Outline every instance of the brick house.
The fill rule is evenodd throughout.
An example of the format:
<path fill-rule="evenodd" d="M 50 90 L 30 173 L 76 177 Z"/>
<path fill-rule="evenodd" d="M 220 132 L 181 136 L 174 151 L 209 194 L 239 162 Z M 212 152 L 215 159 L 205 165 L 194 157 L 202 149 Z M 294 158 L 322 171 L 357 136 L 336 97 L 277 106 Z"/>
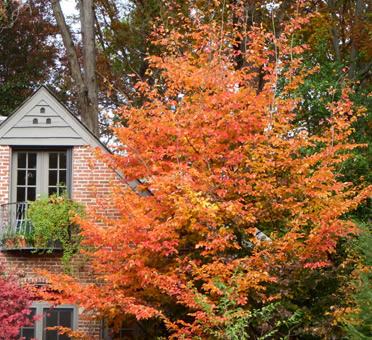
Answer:
<path fill-rule="evenodd" d="M 46 87 L 41 87 L 11 115 L 7 119 L 3 118 L 0 122 L 0 237 L 1 244 L 0 259 L 6 267 L 18 271 L 21 282 L 37 285 L 45 285 L 45 279 L 36 273 L 35 269 L 46 269 L 57 273 L 62 271 L 61 252 L 56 249 L 51 252 L 36 253 L 29 245 L 19 246 L 11 248 L 5 246 L 4 240 L 6 231 L 18 232 L 27 211 L 27 201 L 33 201 L 43 195 L 47 196 L 64 188 L 72 199 L 88 205 L 95 205 L 94 195 L 106 195 L 109 191 L 110 181 L 119 179 L 118 175 L 103 163 L 93 158 L 88 146 L 99 148 L 104 152 L 109 152 L 107 148 L 67 109 L 58 100 Z M 71 305 L 57 306 L 50 311 L 46 302 L 33 302 L 32 313 L 41 314 L 48 312 L 40 321 L 35 322 L 34 326 L 23 329 L 21 335 L 28 339 L 35 338 L 39 340 L 59 340 L 68 339 L 63 335 L 58 335 L 56 331 L 46 331 L 44 326 L 61 325 L 82 330 L 97 339 L 106 338 L 99 325 L 93 324 L 79 317 L 79 307 Z M 83 282 L 90 282 L 89 267 L 77 255 L 72 261 L 77 276 Z M 95 186 L 94 194 L 91 187 Z"/>

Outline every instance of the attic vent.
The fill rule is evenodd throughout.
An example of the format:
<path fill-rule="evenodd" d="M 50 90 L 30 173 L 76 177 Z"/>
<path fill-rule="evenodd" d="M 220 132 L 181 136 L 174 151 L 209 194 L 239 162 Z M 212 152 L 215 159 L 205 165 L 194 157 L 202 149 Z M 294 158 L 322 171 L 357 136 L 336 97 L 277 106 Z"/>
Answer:
<path fill-rule="evenodd" d="M 45 113 L 45 108 L 43 107 L 41 108 L 40 109 L 40 113 Z"/>
<path fill-rule="evenodd" d="M 51 118 L 47 118 L 46 120 L 46 124 L 51 124 Z"/>
<path fill-rule="evenodd" d="M 38 124 L 38 119 L 36 118 L 33 119 L 33 124 Z"/>

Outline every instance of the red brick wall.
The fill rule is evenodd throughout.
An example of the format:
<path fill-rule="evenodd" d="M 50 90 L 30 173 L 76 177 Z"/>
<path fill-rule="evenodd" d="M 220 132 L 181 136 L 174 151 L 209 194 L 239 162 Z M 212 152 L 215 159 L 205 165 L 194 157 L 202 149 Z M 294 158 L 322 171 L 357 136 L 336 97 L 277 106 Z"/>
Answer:
<path fill-rule="evenodd" d="M 72 198 L 77 201 L 87 204 L 91 207 L 95 206 L 96 212 L 101 210 L 103 205 L 96 205 L 96 199 L 102 203 L 110 194 L 111 183 L 119 180 L 119 176 L 102 161 L 93 156 L 91 151 L 85 147 L 75 147 L 73 153 L 73 183 Z M 107 215 L 115 215 L 115 209 L 109 204 L 105 205 L 104 212 Z"/>
<path fill-rule="evenodd" d="M 73 151 L 72 182 L 72 198 L 90 206 L 94 206 L 98 207 L 95 202 L 95 197 L 103 198 L 109 194 L 111 181 L 115 181 L 120 177 L 111 169 L 106 166 L 103 162 L 95 159 L 90 150 L 84 147 L 75 147 Z M 36 273 L 34 269 L 45 269 L 55 273 L 61 273 L 63 269 L 61 262 L 62 253 L 58 252 L 38 254 L 34 254 L 29 251 L 23 250 L 17 250 L 13 251 L 0 251 L 0 260 L 4 263 L 6 267 L 17 272 L 21 283 L 40 284 L 45 283 L 45 279 L 41 275 Z M 10 148 L 6 146 L 0 146 L 0 203 L 7 203 L 9 195 L 10 152 Z M 93 279 L 89 272 L 89 267 L 82 257 L 76 256 L 72 261 L 74 273 L 82 282 L 87 283 Z M 94 338 L 99 338 L 99 328 L 97 324 L 93 324 L 88 321 L 79 318 L 79 329 L 86 332 Z"/>

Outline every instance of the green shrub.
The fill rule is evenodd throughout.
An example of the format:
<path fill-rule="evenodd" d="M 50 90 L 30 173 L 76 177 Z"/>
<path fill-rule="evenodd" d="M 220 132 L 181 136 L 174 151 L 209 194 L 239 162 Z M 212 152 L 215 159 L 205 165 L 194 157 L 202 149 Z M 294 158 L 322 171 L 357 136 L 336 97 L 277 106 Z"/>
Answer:
<path fill-rule="evenodd" d="M 34 246 L 37 251 L 45 249 L 63 248 L 64 253 L 62 259 L 63 263 L 67 264 L 74 252 L 78 251 L 81 239 L 80 232 L 80 226 L 75 223 L 72 219 L 76 214 L 80 216 L 84 216 L 84 208 L 82 204 L 69 199 L 65 192 L 60 196 L 54 194 L 49 197 L 40 198 L 35 201 L 30 203 L 28 210 L 28 219 L 32 224 L 32 235 Z"/>

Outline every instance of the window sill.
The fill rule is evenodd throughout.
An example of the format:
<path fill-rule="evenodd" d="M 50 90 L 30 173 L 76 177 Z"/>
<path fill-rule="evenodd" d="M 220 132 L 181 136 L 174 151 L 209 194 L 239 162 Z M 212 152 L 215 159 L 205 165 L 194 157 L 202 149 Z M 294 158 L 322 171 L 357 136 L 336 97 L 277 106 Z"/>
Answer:
<path fill-rule="evenodd" d="M 61 252 L 65 249 L 61 248 L 45 248 L 25 247 L 18 247 L 10 248 L 0 247 L 0 252 L 12 252 L 21 251 L 30 252 L 38 254 L 42 254 L 56 252 Z"/>

